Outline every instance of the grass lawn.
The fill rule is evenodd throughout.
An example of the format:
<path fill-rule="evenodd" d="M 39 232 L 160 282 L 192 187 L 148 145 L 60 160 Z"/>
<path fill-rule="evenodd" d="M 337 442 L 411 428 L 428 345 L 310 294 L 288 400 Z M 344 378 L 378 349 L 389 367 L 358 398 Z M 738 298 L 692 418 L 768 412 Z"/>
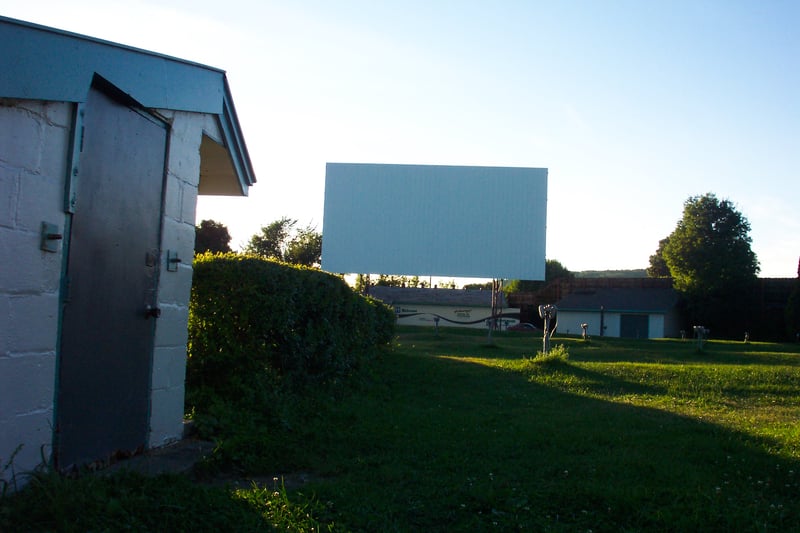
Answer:
<path fill-rule="evenodd" d="M 456 329 L 399 328 L 395 345 L 378 359 L 371 376 L 340 398 L 323 392 L 298 409 L 303 418 L 274 429 L 274 438 L 266 448 L 246 451 L 272 458 L 271 470 L 248 474 L 307 471 L 312 481 L 291 490 L 271 488 L 233 491 L 166 478 L 159 485 L 176 488 L 137 508 L 121 495 L 115 499 L 121 522 L 55 518 L 65 513 L 54 479 L 20 497 L 5 498 L 0 507 L 0 530 L 22 520 L 29 529 L 100 530 L 130 523 L 141 529 L 160 529 L 159 515 L 197 514 L 185 529 L 208 530 L 219 527 L 210 515 L 223 516 L 228 529 L 254 530 L 272 526 L 292 530 L 381 531 L 787 531 L 800 529 L 800 345 L 711 341 L 700 354 L 691 341 L 556 338 L 569 352 L 569 359 L 532 360 L 542 340 L 523 333 L 497 333 L 489 346 L 485 332 Z M 64 499 L 82 491 L 69 489 Z M 204 512 L 213 526 L 203 526 Z M 57 499 L 63 510 L 52 510 Z"/>

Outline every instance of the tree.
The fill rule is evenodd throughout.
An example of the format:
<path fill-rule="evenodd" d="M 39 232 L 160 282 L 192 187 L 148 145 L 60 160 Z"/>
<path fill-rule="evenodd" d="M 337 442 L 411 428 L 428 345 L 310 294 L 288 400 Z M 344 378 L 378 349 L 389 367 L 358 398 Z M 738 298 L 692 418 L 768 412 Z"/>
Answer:
<path fill-rule="evenodd" d="M 536 292 L 540 290 L 549 283 L 557 279 L 571 279 L 575 275 L 557 260 L 547 259 L 545 265 L 545 281 L 531 280 L 510 280 L 504 289 L 506 295 L 516 292 Z"/>
<path fill-rule="evenodd" d="M 464 289 L 471 290 L 492 290 L 493 282 L 489 281 L 484 283 L 473 283 L 464 285 Z"/>
<path fill-rule="evenodd" d="M 355 279 L 354 288 L 357 292 L 365 292 L 368 285 L 375 286 L 410 287 L 411 288 L 427 288 L 429 284 L 428 281 L 422 280 L 416 275 L 410 277 L 404 276 L 384 275 L 382 274 L 378 276 L 377 281 L 373 281 L 370 275 L 362 274 L 358 274 Z"/>
<path fill-rule="evenodd" d="M 245 252 L 280 261 L 308 266 L 316 266 L 320 265 L 322 235 L 316 232 L 314 228 L 310 226 L 296 230 L 297 220 L 286 217 L 282 218 L 262 227 L 260 233 L 253 235 L 245 248 Z"/>
<path fill-rule="evenodd" d="M 213 220 L 204 220 L 196 227 L 195 250 L 196 253 L 203 253 L 207 251 L 218 253 L 223 253 L 232 251 L 229 245 L 231 237 L 226 226 Z"/>
<path fill-rule="evenodd" d="M 654 255 L 651 255 L 649 259 L 650 265 L 646 271 L 648 277 L 657 278 L 670 277 L 670 273 L 669 268 L 663 255 L 664 249 L 669 242 L 669 237 L 659 240 L 659 245 Z"/>
<path fill-rule="evenodd" d="M 320 266 L 322 247 L 322 235 L 313 230 L 313 228 L 308 227 L 298 231 L 297 235 L 293 239 L 289 241 L 284 254 L 284 261 L 290 263 L 310 266 Z"/>
<path fill-rule="evenodd" d="M 428 281 L 422 280 L 416 275 L 407 279 L 407 286 L 414 288 L 424 288 L 428 287 L 429 283 Z"/>
<path fill-rule="evenodd" d="M 246 246 L 244 252 L 282 261 L 284 257 L 284 250 L 290 235 L 297 221 L 286 217 L 280 219 L 272 222 L 266 226 L 262 226 L 260 233 L 253 235 Z"/>
<path fill-rule="evenodd" d="M 755 253 L 751 250 L 750 225 L 746 218 L 736 210 L 730 200 L 719 200 L 712 192 L 705 195 L 690 197 L 684 204 L 683 217 L 671 235 L 667 237 L 662 255 L 678 290 L 688 293 L 707 294 L 730 290 L 747 285 L 755 280 L 760 269 Z"/>
<path fill-rule="evenodd" d="M 694 325 L 701 324 L 726 336 L 740 336 L 746 330 L 749 320 L 750 296 L 760 268 L 755 253 L 751 250 L 750 224 L 729 200 L 719 200 L 712 192 L 701 196 L 690 197 L 684 202 L 683 216 L 672 233 L 665 240 L 661 254 L 674 282 L 674 287 L 686 296 L 690 318 Z"/>

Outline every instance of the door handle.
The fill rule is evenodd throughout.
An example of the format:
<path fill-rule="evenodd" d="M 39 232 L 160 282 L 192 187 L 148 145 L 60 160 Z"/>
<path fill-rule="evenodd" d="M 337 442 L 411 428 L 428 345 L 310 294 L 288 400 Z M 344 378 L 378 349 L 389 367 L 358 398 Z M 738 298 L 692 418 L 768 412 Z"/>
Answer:
<path fill-rule="evenodd" d="M 145 318 L 149 319 L 150 318 L 159 318 L 161 315 L 161 309 L 158 307 L 147 305 L 145 311 Z"/>

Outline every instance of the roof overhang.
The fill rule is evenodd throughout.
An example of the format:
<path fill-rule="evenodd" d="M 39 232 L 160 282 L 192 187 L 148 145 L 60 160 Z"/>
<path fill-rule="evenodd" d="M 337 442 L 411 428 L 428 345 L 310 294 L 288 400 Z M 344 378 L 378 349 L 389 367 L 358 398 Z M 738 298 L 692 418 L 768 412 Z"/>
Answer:
<path fill-rule="evenodd" d="M 0 73 L 0 97 L 22 99 L 81 103 L 85 101 L 94 76 L 98 74 L 129 95 L 146 108 L 193 112 L 216 115 L 222 132 L 222 144 L 210 141 L 217 146 L 210 149 L 203 137 L 207 159 L 201 173 L 213 177 L 211 190 L 223 192 L 199 191 L 206 194 L 247 195 L 248 189 L 256 180 L 233 102 L 225 72 L 219 69 L 115 43 L 0 16 Z"/>

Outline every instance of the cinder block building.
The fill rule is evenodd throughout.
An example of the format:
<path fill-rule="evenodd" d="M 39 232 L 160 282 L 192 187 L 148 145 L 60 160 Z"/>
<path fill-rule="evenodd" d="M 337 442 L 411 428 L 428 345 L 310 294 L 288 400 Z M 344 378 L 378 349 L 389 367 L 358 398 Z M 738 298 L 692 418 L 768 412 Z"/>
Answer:
<path fill-rule="evenodd" d="M 13 471 L 19 475 L 45 462 L 61 470 L 96 461 L 104 462 L 170 443 L 182 437 L 188 306 L 191 284 L 197 194 L 245 195 L 256 180 L 223 70 L 0 16 L 0 218 L 0 466 L 13 460 Z M 1 474 L 9 482 L 11 469 Z"/>

